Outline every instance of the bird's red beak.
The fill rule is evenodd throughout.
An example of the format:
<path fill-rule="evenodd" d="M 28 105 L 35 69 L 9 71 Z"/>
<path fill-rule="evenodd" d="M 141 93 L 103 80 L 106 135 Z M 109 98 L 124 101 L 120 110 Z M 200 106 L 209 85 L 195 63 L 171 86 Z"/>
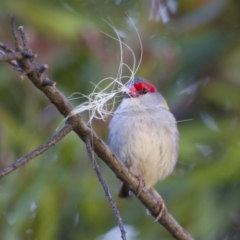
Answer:
<path fill-rule="evenodd" d="M 135 98 L 139 96 L 137 95 L 139 95 L 137 90 L 133 84 L 129 89 L 129 91 L 125 93 L 128 97 Z"/>

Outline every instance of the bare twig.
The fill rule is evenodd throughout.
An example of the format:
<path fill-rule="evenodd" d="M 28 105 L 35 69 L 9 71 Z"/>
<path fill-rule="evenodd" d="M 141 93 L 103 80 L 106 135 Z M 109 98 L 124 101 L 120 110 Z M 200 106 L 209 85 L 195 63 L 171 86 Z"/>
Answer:
<path fill-rule="evenodd" d="M 121 238 L 124 240 L 126 240 L 126 233 L 118 210 L 116 206 L 116 204 L 112 197 L 105 181 L 102 176 L 97 163 L 94 156 L 92 147 L 91 142 L 91 138 L 90 140 L 89 138 L 85 140 L 86 148 L 93 167 L 104 190 L 105 194 L 107 197 L 113 210 L 117 220 L 121 233 Z"/>
<path fill-rule="evenodd" d="M 25 156 L 19 159 L 11 165 L 6 167 L 1 170 L 0 171 L 0 178 L 1 178 L 10 173 L 16 169 L 24 165 L 33 159 L 47 150 L 54 145 L 70 132 L 73 128 L 73 125 L 67 123 L 62 129 L 44 144 L 31 152 Z"/>
<path fill-rule="evenodd" d="M 24 49 L 27 53 L 32 54 L 32 51 L 29 46 L 28 43 L 27 36 L 26 38 L 25 32 L 23 26 L 19 26 L 18 29 L 22 40 L 23 46 Z"/>
<path fill-rule="evenodd" d="M 13 14 L 11 17 L 11 24 L 12 34 L 14 38 L 15 46 L 15 47 L 17 51 L 21 51 L 22 49 L 22 47 L 20 43 L 19 42 L 17 32 L 16 33 L 15 18 Z"/>
<path fill-rule="evenodd" d="M 139 182 L 137 178 L 131 174 L 128 170 L 116 157 L 110 150 L 106 144 L 86 125 L 78 115 L 74 115 L 69 118 L 69 123 L 73 124 L 73 129 L 80 138 L 86 143 L 86 139 L 92 139 L 93 148 L 96 153 L 112 170 L 117 176 L 120 180 L 129 185 L 135 194 L 138 195 L 138 188 Z M 24 58 L 17 61 L 20 67 L 34 85 L 47 96 L 49 100 L 53 103 L 62 115 L 66 118 L 70 113 L 73 108 L 66 97 L 58 90 L 53 82 L 45 75 L 40 72 L 38 68 L 33 65 L 29 59 Z M 172 235 L 175 238 L 181 240 L 193 240 L 190 234 L 183 229 L 174 219 L 172 216 L 167 213 L 159 221 Z M 156 217 L 159 212 L 159 204 L 157 200 L 147 191 L 142 191 L 138 197 L 141 202 L 145 205 L 152 215 Z M 18 41 L 15 35 L 14 34 L 14 39 Z M 19 44 L 20 43 L 16 43 L 17 49 Z M 26 40 L 26 44 L 29 49 L 27 41 Z M 24 30 L 23 33 L 25 35 Z"/>
<path fill-rule="evenodd" d="M 2 43 L 0 41 L 0 47 L 4 52 L 9 53 L 13 53 L 16 51 L 14 51 Z"/>
<path fill-rule="evenodd" d="M 28 54 L 33 55 L 32 51 L 28 44 L 28 42 L 23 26 L 19 26 L 18 28 L 22 41 L 24 50 L 28 53 Z M 33 58 L 28 59 L 30 60 L 30 62 L 35 66 L 33 67 L 37 67 L 37 63 L 35 62 Z"/>
<path fill-rule="evenodd" d="M 3 62 L 7 62 L 13 60 L 20 60 L 24 58 L 30 58 L 34 57 L 34 55 L 23 52 L 17 52 L 13 53 L 3 54 L 3 53 L 0 49 L 0 61 Z"/>
<path fill-rule="evenodd" d="M 38 70 L 41 74 L 42 73 L 47 69 L 48 69 L 48 66 L 49 65 L 45 64 L 43 65 L 39 67 L 38 66 Z"/>

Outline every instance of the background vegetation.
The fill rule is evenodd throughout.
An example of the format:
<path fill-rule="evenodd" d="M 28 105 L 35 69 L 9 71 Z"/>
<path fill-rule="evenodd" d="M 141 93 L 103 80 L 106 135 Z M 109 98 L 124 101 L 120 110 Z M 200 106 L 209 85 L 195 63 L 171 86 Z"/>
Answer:
<path fill-rule="evenodd" d="M 205 1 L 200 0 L 130 1 L 123 0 L 107 1 L 76 1 L 72 0 L 60 1 L 0 0 L 0 41 L 13 46 L 9 21 L 9 16 L 13 13 L 19 23 L 25 27 L 33 50 L 38 54 L 38 62 L 49 64 L 48 76 L 56 82 L 60 90 L 68 97 L 75 92 L 89 94 L 93 89 L 91 82 L 97 83 L 105 77 L 116 76 L 119 64 L 120 51 L 118 42 L 103 34 L 102 31 L 111 35 L 115 34 L 107 23 L 112 21 L 121 33 L 123 40 L 133 49 L 138 61 L 140 56 L 140 48 L 136 33 L 129 21 L 126 13 L 132 18 L 139 32 L 143 46 L 143 58 L 137 75 L 150 80 L 166 98 L 172 111 L 177 118 L 181 138 L 180 145 L 179 162 L 174 173 L 163 182 L 158 183 L 156 187 L 165 200 L 169 211 L 196 239 L 210 240 L 215 239 L 235 240 L 240 239 L 240 171 L 240 125 L 239 121 L 240 105 L 240 2 L 227 0 Z M 42 239 L 46 240 L 63 239 L 120 239 L 120 233 L 110 238 L 100 236 L 107 233 L 117 225 L 111 209 L 88 159 L 84 146 L 72 132 L 54 147 L 28 164 L 0 180 L 0 239 Z M 19 75 L 3 62 L 0 66 L 0 168 L 5 167 L 43 143 L 52 136 L 63 120 L 61 116 L 42 94 L 27 80 L 20 80 Z M 168 232 L 158 225 L 152 223 L 153 219 L 145 215 L 145 210 L 135 197 L 127 201 L 117 199 L 118 181 L 112 172 L 99 160 L 100 168 L 115 198 L 124 222 L 128 226 L 132 235 L 129 239 L 172 239 Z M 108 122 L 94 121 L 93 128 L 107 142 Z M 129 65 L 134 64 L 130 52 L 124 49 L 124 61 Z M 74 100 L 73 105 L 79 104 L 83 100 Z M 87 122 L 87 114 L 81 115 Z"/>

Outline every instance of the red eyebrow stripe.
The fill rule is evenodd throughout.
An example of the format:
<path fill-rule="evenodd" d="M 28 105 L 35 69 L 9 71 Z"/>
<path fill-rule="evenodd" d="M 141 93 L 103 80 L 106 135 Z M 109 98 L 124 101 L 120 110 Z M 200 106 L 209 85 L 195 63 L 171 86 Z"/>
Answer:
<path fill-rule="evenodd" d="M 135 87 L 137 91 L 140 91 L 145 88 L 146 89 L 150 92 L 154 93 L 155 91 L 156 93 L 156 88 L 152 85 L 148 83 L 142 82 L 144 83 L 138 83 L 134 84 L 134 88 Z"/>

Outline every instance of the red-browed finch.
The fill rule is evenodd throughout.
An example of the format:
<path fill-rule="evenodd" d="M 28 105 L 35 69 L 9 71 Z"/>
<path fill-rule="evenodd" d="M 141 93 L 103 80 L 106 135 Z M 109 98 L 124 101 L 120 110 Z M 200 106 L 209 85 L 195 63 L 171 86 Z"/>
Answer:
<path fill-rule="evenodd" d="M 123 100 L 116 110 L 109 125 L 110 132 L 109 137 L 109 146 L 112 151 L 125 165 L 132 173 L 139 178 L 139 193 L 143 187 L 150 190 L 153 194 L 159 198 L 160 204 L 160 210 L 159 217 L 161 217 L 166 208 L 164 203 L 159 194 L 155 191 L 153 187 L 156 182 L 165 178 L 172 172 L 177 161 L 179 136 L 176 121 L 173 115 L 170 111 L 164 98 L 151 83 L 142 78 L 135 77 L 131 83 L 127 85 L 128 91 L 124 95 Z M 128 185 L 122 184 L 119 194 L 119 196 L 124 198 L 129 197 L 131 193 Z"/>

